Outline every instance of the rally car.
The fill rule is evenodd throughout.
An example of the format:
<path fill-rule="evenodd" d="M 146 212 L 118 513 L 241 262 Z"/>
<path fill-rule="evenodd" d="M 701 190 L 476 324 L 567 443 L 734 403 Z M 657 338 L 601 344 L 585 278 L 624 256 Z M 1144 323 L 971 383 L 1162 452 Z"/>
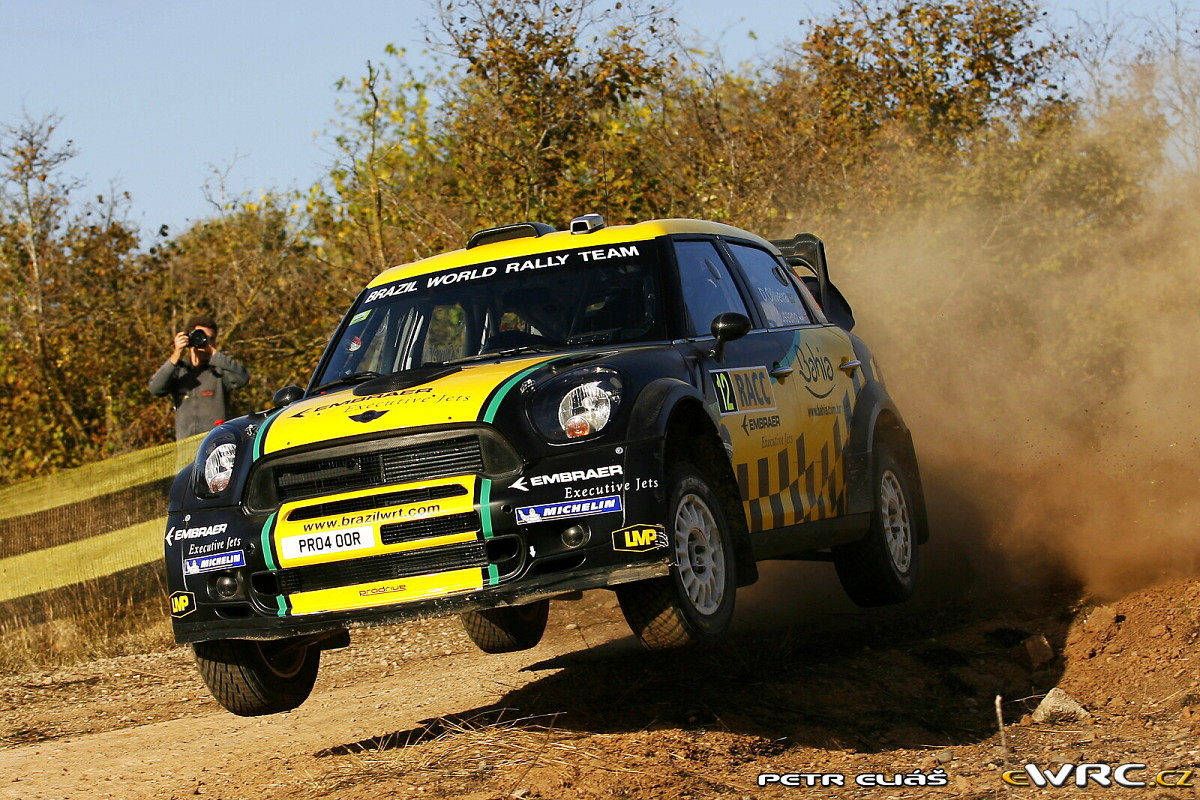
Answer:
<path fill-rule="evenodd" d="M 590 213 L 560 232 L 542 223 L 513 224 L 474 233 L 465 248 L 387 270 L 370 282 L 343 317 L 306 388 L 291 385 L 277 392 L 270 410 L 226 422 L 206 436 L 194 463 L 174 481 L 164 546 L 175 640 L 192 645 L 201 675 L 217 700 L 236 715 L 260 715 L 294 709 L 311 693 L 322 651 L 348 645 L 348 629 L 457 613 L 472 641 L 489 653 L 535 646 L 544 632 L 550 599 L 594 588 L 613 589 L 632 631 L 651 649 L 715 641 L 729 627 L 737 589 L 757 580 L 756 561 L 774 558 L 832 561 L 849 596 L 863 606 L 901 602 L 912 593 L 927 520 L 913 442 L 865 344 L 854 335 L 851 308 L 829 280 L 822 243 L 810 234 L 775 243 L 722 223 L 676 219 L 612 226 Z"/>

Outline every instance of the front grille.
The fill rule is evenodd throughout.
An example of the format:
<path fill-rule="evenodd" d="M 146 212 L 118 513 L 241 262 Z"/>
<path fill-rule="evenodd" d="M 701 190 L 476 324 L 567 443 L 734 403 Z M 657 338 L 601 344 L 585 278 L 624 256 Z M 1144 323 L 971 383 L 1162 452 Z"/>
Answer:
<path fill-rule="evenodd" d="M 375 556 L 353 560 L 291 568 L 274 573 L 280 594 L 286 595 L 358 584 L 401 579 L 415 576 L 475 567 L 487 567 L 488 561 L 483 542 L 469 542 L 424 550 Z"/>
<path fill-rule="evenodd" d="M 465 495 L 468 491 L 464 486 L 452 484 L 447 485 L 384 493 L 362 497 L 314 504 L 295 509 L 287 516 L 290 521 L 304 520 L 320 517 L 351 514 L 378 508 L 444 499 Z"/>
<path fill-rule="evenodd" d="M 430 441 L 374 451 L 279 465 L 273 468 L 274 485 L 277 501 L 284 502 L 299 498 L 364 489 L 382 485 L 405 483 L 485 471 L 479 438 L 473 434 L 449 439 Z"/>
<path fill-rule="evenodd" d="M 385 524 L 379 528 L 382 544 L 389 545 L 434 537 L 479 530 L 480 524 L 479 515 L 475 511 L 404 522 Z"/>

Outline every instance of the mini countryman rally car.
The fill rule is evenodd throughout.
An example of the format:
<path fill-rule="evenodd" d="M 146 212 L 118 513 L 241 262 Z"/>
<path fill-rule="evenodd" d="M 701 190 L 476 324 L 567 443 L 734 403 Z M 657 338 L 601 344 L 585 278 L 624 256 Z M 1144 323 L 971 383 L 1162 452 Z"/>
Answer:
<path fill-rule="evenodd" d="M 350 628 L 458 613 L 471 640 L 488 653 L 530 648 L 543 636 L 550 599 L 591 588 L 612 588 L 634 633 L 651 649 L 717 639 L 730 623 L 737 587 L 754 583 L 762 558 L 831 560 L 849 596 L 863 606 L 900 602 L 911 594 L 927 529 L 921 484 L 911 438 L 864 343 L 853 335 L 850 307 L 829 280 L 822 243 L 808 234 L 775 243 L 727 225 L 691 220 L 662 220 L 608 228 L 600 216 L 587 214 L 561 233 L 542 223 L 524 223 L 480 231 L 463 249 L 387 270 L 367 285 L 344 317 L 306 388 L 281 388 L 271 410 L 223 423 L 207 436 L 194 463 L 174 481 L 164 547 L 176 641 L 192 644 L 200 671 L 216 699 L 237 715 L 258 715 L 293 709 L 311 693 L 321 651 L 348 645 Z"/>

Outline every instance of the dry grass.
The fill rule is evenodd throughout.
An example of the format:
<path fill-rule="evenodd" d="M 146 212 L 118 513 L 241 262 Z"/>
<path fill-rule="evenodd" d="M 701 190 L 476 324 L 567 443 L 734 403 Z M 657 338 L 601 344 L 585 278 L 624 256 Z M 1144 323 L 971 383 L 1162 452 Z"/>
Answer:
<path fill-rule="evenodd" d="M 49 609 L 44 622 L 23 627 L 12 626 L 0 631 L 5 644 L 0 650 L 0 674 L 17 674 L 39 669 L 68 666 L 101 658 L 166 649 L 173 643 L 170 621 L 162 611 L 161 603 L 130 599 L 120 602 L 102 597 L 93 597 L 87 612 L 63 608 Z"/>
<path fill-rule="evenodd" d="M 547 769 L 573 779 L 586 772 L 624 773 L 641 776 L 646 773 L 613 764 L 610 756 L 591 752 L 583 740 L 594 737 L 590 734 L 568 731 L 555 727 L 556 714 L 504 719 L 510 709 L 489 710 L 466 718 L 439 717 L 421 727 L 376 738 L 323 755 L 349 754 L 353 756 L 329 787 L 329 791 L 364 782 L 398 781 L 451 794 L 494 781 L 492 787 L 506 795 L 516 789 L 533 769 Z"/>

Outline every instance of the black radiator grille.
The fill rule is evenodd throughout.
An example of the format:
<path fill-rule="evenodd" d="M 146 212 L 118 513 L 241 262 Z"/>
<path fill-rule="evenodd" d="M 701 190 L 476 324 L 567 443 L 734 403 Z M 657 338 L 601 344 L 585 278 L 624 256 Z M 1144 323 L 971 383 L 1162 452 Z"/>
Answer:
<path fill-rule="evenodd" d="M 282 502 L 299 498 L 370 488 L 376 486 L 402 483 L 481 472 L 485 469 L 479 439 L 473 434 L 444 440 L 432 441 L 370 452 L 281 465 L 274 468 L 273 477 L 278 500 Z"/>
<path fill-rule="evenodd" d="M 470 542 L 423 550 L 389 554 L 351 560 L 286 569 L 275 573 L 280 594 L 287 595 L 364 583 L 392 580 L 474 567 L 486 567 L 488 562 L 484 546 L 482 542 Z"/>
<path fill-rule="evenodd" d="M 479 530 L 480 522 L 478 513 L 472 511 L 464 513 L 427 518 L 406 522 L 385 524 L 379 528 L 381 541 L 385 546 L 427 538 Z"/>
<path fill-rule="evenodd" d="M 467 494 L 468 490 L 463 485 L 452 484 L 385 493 L 362 497 L 314 504 L 295 509 L 289 514 L 288 519 L 293 521 L 310 519 L 319 517 L 349 514 L 385 507 L 450 498 Z"/>

